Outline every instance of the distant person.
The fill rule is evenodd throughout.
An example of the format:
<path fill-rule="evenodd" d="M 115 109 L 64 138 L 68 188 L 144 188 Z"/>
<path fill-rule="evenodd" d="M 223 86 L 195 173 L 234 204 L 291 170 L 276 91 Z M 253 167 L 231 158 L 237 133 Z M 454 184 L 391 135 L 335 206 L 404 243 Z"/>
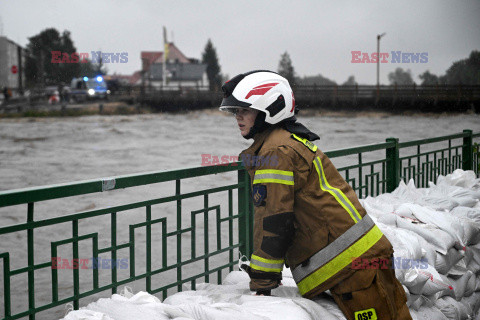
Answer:
<path fill-rule="evenodd" d="M 283 77 L 271 71 L 253 71 L 233 77 L 222 86 L 224 96 L 220 109 L 234 114 L 241 134 L 245 139 L 254 139 L 253 144 L 241 153 L 240 157 L 252 180 L 252 199 L 254 207 L 253 253 L 249 265 L 241 265 L 250 275 L 250 289 L 260 295 L 268 295 L 281 283 L 283 264 L 289 266 L 302 296 L 312 299 L 328 289 L 347 319 L 412 319 L 406 304 L 406 295 L 392 268 L 393 247 L 361 205 L 354 191 L 338 172 L 328 157 L 311 142 L 320 137 L 296 121 L 294 96 L 288 81 Z M 358 258 L 372 262 L 381 260 L 390 264 L 386 268 L 358 269 L 351 263 Z"/>
<path fill-rule="evenodd" d="M 2 91 L 3 91 L 5 105 L 7 103 L 10 97 L 10 93 L 8 88 L 5 86 Z"/>

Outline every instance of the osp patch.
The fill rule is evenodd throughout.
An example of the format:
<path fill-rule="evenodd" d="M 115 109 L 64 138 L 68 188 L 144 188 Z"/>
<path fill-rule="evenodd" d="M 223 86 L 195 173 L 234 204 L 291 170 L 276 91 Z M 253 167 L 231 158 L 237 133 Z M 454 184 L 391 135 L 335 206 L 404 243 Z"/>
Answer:
<path fill-rule="evenodd" d="M 264 200 L 266 199 L 267 195 L 267 189 L 265 185 L 259 184 L 255 184 L 254 186 L 253 184 L 252 197 L 254 206 L 258 207 L 260 206 L 264 206 L 265 204 Z"/>
<path fill-rule="evenodd" d="M 357 320 L 376 320 L 378 319 L 374 308 L 370 308 L 370 309 L 363 310 L 355 312 L 354 315 L 354 319 Z"/>

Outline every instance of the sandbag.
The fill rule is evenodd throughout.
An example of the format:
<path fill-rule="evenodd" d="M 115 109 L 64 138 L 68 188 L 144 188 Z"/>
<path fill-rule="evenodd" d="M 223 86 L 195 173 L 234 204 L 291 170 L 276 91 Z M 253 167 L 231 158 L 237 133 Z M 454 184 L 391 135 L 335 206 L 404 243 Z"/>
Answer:
<path fill-rule="evenodd" d="M 435 302 L 435 306 L 449 319 L 462 320 L 468 319 L 468 310 L 462 302 L 457 301 L 451 297 L 444 297 L 439 299 Z M 471 308 L 470 311 L 471 313 Z"/>
<path fill-rule="evenodd" d="M 443 274 L 447 274 L 450 269 L 464 257 L 463 252 L 451 247 L 445 255 L 440 253 L 437 254 L 435 264 L 435 268 L 439 273 Z"/>
<path fill-rule="evenodd" d="M 422 237 L 434 247 L 436 251 L 446 255 L 449 249 L 453 247 L 455 243 L 455 239 L 448 234 L 448 233 L 433 226 L 425 224 L 418 224 L 412 223 L 400 217 L 397 221 L 397 226 L 400 228 L 412 231 Z"/>
<path fill-rule="evenodd" d="M 480 180 L 476 178 L 475 172 L 471 170 L 465 171 L 461 169 L 457 169 L 453 172 L 445 176 L 439 175 L 437 179 L 437 186 L 445 185 L 452 186 L 458 186 L 471 189 L 478 185 Z"/>
<path fill-rule="evenodd" d="M 477 223 L 480 223 L 480 210 L 476 209 L 475 207 L 471 208 L 466 207 L 462 206 L 458 206 L 451 211 L 450 214 L 460 217 L 465 217 L 471 219 Z"/>
<path fill-rule="evenodd" d="M 421 307 L 417 310 L 410 310 L 411 315 L 413 320 L 448 320 L 448 318 L 436 307 Z"/>

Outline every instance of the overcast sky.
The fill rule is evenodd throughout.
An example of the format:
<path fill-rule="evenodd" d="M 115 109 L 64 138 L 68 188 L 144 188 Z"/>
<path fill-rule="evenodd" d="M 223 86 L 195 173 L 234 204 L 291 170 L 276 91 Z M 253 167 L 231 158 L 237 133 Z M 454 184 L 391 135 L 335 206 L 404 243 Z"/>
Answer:
<path fill-rule="evenodd" d="M 163 36 L 162 27 L 166 26 L 170 38 L 186 56 L 199 59 L 207 41 L 210 37 L 217 50 L 222 73 L 227 74 L 231 77 L 239 73 L 255 69 L 277 70 L 281 54 L 286 51 L 290 54 L 296 73 L 300 76 L 321 74 L 339 83 L 344 82 L 352 74 L 360 84 L 376 84 L 376 63 L 359 64 L 351 63 L 352 57 L 351 51 L 376 52 L 376 34 L 386 32 L 386 36 L 381 40 L 381 52 L 399 51 L 417 53 L 428 52 L 428 63 L 391 63 L 381 64 L 381 83 L 388 83 L 387 74 L 397 67 L 411 70 L 415 81 L 419 82 L 418 75 L 429 69 L 434 74 L 443 74 L 453 62 L 467 57 L 472 50 L 480 50 L 480 0 L 463 0 L 333 1 L 283 1 L 241 1 L 185 0 L 165 1 L 143 0 L 86 0 L 76 1 L 54 0 L 31 1 L 21 0 L 0 0 L 0 16 L 3 23 L 3 34 L 24 47 L 28 42 L 28 38 L 51 26 L 60 31 L 69 30 L 79 53 L 100 50 L 107 52 L 128 52 L 128 64 L 108 64 L 109 73 L 131 74 L 140 68 L 140 51 L 162 51 Z"/>

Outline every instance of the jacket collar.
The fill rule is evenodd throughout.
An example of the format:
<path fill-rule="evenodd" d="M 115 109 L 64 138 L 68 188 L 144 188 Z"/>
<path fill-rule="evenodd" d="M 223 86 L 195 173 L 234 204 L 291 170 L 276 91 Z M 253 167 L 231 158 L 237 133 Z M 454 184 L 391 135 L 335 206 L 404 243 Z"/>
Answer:
<path fill-rule="evenodd" d="M 278 128 L 274 127 L 271 127 L 255 135 L 253 144 L 248 148 L 244 150 L 240 153 L 240 160 L 244 161 L 243 160 L 243 156 L 248 154 L 249 156 L 250 154 L 250 159 L 252 159 L 251 157 L 255 156 L 263 145 L 266 139 L 270 134 L 270 133 L 276 129 Z M 245 166 L 247 170 L 249 170 L 251 166 L 245 163 L 244 162 L 244 166 Z"/>

